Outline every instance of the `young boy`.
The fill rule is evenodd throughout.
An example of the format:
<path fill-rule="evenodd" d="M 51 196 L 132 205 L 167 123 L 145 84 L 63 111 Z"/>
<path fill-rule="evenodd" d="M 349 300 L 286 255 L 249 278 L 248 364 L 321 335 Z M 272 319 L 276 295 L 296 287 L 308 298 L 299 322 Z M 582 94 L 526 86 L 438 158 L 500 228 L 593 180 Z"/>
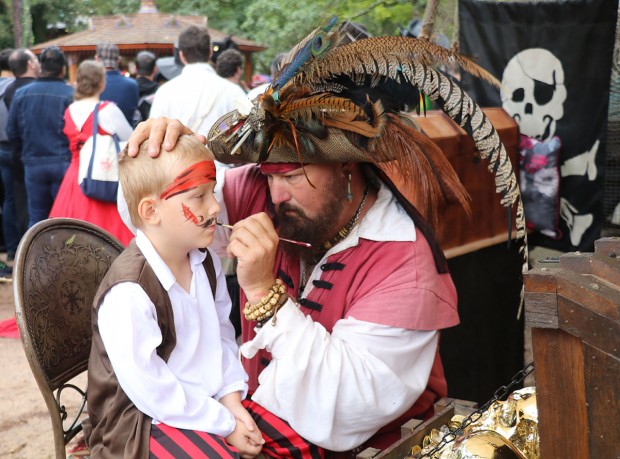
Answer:
<path fill-rule="evenodd" d="M 219 205 L 214 197 L 215 167 L 212 153 L 193 137 L 183 137 L 174 150 L 155 159 L 148 157 L 146 141 L 135 159 L 121 154 L 119 165 L 120 182 L 137 235 L 126 250 L 117 258 L 106 275 L 95 298 L 93 313 L 93 340 L 88 371 L 88 407 L 92 431 L 88 439 L 93 458 L 106 457 L 209 457 L 254 457 L 261 451 L 264 441 L 255 421 L 242 404 L 247 392 L 247 376 L 239 361 L 234 329 L 229 319 L 231 305 L 219 259 L 205 248 L 212 242 Z"/>

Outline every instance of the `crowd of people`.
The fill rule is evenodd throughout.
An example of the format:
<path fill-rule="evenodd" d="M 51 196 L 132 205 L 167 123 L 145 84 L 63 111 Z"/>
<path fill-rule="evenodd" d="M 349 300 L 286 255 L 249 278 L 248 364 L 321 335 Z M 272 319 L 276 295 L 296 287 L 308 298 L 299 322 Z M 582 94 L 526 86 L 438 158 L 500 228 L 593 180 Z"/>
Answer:
<path fill-rule="evenodd" d="M 240 83 L 240 53 L 226 50 L 212 64 L 212 45 L 206 27 L 189 26 L 178 36 L 179 75 L 160 86 L 156 82 L 156 56 L 148 51 L 136 55 L 137 80 L 119 74 L 119 48 L 108 43 L 98 46 L 94 57 L 79 64 L 75 88 L 64 82 L 65 56 L 57 46 L 43 50 L 39 58 L 26 49 L 0 53 L 15 76 L 4 92 L 8 109 L 6 139 L 0 135 L 3 186 L 14 187 L 2 205 L 16 213 L 19 192 L 27 196 L 28 227 L 49 216 L 83 218 L 108 230 L 128 246 L 105 276 L 93 304 L 93 340 L 88 371 L 88 442 L 93 458 L 140 457 L 220 457 L 351 458 L 367 447 L 383 448 L 399 439 L 401 425 L 410 417 L 429 418 L 435 401 L 448 394 L 439 351 L 440 330 L 459 324 L 456 291 L 428 218 L 404 198 L 378 163 L 387 162 L 416 185 L 426 209 L 446 198 L 464 203 L 465 191 L 441 152 L 398 115 L 406 102 L 420 99 L 404 75 L 380 74 L 379 57 L 347 73 L 338 57 L 317 59 L 315 71 L 299 75 L 295 66 L 262 97 L 248 96 Z M 120 184 L 118 204 L 97 202 L 83 195 L 77 181 L 80 147 L 93 128 L 95 106 L 98 110 L 99 130 L 129 141 L 119 160 Z M 402 44 L 377 49 L 401 68 L 415 58 Z M 360 61 L 366 51 L 349 40 L 337 45 Z M 292 62 L 284 53 L 273 63 L 273 76 Z M 237 338 L 230 317 L 240 315 L 241 336 Z M 26 226 L 15 228 L 16 242 Z M 423 156 L 434 168 L 422 169 Z M 14 246 L 7 241 L 7 251 L 14 256 Z M 232 270 L 238 283 L 227 282 Z M 431 72 L 427 62 L 416 64 Z M 237 292 L 239 305 L 230 300 Z"/>
<path fill-rule="evenodd" d="M 66 217 L 79 218 L 101 226 L 127 245 L 133 236 L 120 219 L 113 204 L 88 198 L 82 193 L 77 181 L 80 149 L 92 132 L 92 116 L 96 102 L 102 102 L 99 113 L 99 129 L 102 134 L 116 134 L 121 141 L 126 141 L 134 127 L 140 122 L 148 119 L 154 104 L 154 116 L 176 117 L 205 135 L 215 119 L 233 108 L 232 99 L 245 96 L 247 88 L 242 80 L 242 55 L 238 50 L 231 48 L 223 52 L 219 67 L 211 58 L 211 45 L 206 28 L 191 27 L 181 34 L 179 50 L 182 67 L 178 81 L 172 81 L 155 97 L 167 80 L 157 68 L 158 57 L 151 51 L 140 51 L 134 56 L 135 76 L 129 77 L 121 69 L 121 56 L 117 45 L 108 42 L 98 45 L 93 56 L 80 64 L 73 85 L 67 82 L 65 53 L 55 45 L 42 50 L 38 56 L 27 48 L 0 50 L 0 170 L 2 197 L 2 233 L 8 265 L 0 260 L 0 278 L 11 279 L 11 263 L 14 259 L 19 241 L 29 227 L 48 217 Z M 178 100 L 180 87 L 187 95 L 187 102 Z M 205 127 L 193 125 L 199 119 Z"/>

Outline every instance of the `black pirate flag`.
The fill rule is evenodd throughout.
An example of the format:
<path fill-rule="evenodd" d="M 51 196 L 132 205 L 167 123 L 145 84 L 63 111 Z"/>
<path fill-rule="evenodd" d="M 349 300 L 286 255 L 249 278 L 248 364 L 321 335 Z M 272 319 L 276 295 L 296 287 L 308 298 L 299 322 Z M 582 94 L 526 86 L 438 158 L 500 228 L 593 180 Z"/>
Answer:
<path fill-rule="evenodd" d="M 459 0 L 460 52 L 471 57 L 502 81 L 502 91 L 463 75 L 463 85 L 481 106 L 501 106 L 518 121 L 521 133 L 542 142 L 559 137 L 562 147 L 559 161 L 560 189 L 557 205 L 561 235 L 557 240 L 534 234 L 534 242 L 565 251 L 572 250 L 592 251 L 594 241 L 599 238 L 602 220 L 603 170 L 605 159 L 605 144 L 610 82 L 618 2 L 609 0 L 580 0 L 528 3 Z"/>

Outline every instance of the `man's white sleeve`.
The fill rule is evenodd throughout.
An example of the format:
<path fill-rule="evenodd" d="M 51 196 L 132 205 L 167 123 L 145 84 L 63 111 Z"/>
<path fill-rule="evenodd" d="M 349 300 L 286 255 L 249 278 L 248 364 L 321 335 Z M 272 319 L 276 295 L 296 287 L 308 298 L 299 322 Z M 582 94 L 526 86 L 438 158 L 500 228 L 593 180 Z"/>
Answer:
<path fill-rule="evenodd" d="M 272 353 L 272 361 L 259 376 L 259 387 L 253 396 L 253 400 L 288 421 L 301 436 L 322 447 L 336 451 L 345 451 L 358 446 L 373 435 L 377 430 L 409 409 L 426 388 L 437 350 L 438 336 L 437 331 L 417 331 L 379 325 L 350 318 L 337 321 L 330 336 L 324 327 L 304 315 L 291 300 L 277 313 L 277 323 L 274 327 L 269 320 L 259 331 L 255 338 L 241 347 L 242 354 L 250 358 L 262 347 Z"/>

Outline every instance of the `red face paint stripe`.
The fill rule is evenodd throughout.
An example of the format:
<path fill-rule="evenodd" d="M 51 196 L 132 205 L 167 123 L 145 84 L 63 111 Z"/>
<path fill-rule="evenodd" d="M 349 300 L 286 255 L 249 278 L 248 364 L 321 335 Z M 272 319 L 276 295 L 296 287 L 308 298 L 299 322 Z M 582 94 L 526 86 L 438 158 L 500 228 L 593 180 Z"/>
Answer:
<path fill-rule="evenodd" d="M 216 171 L 214 161 L 201 161 L 191 166 L 176 177 L 171 184 L 167 186 L 160 196 L 161 199 L 167 199 L 178 194 L 189 191 L 200 185 L 216 181 Z"/>

